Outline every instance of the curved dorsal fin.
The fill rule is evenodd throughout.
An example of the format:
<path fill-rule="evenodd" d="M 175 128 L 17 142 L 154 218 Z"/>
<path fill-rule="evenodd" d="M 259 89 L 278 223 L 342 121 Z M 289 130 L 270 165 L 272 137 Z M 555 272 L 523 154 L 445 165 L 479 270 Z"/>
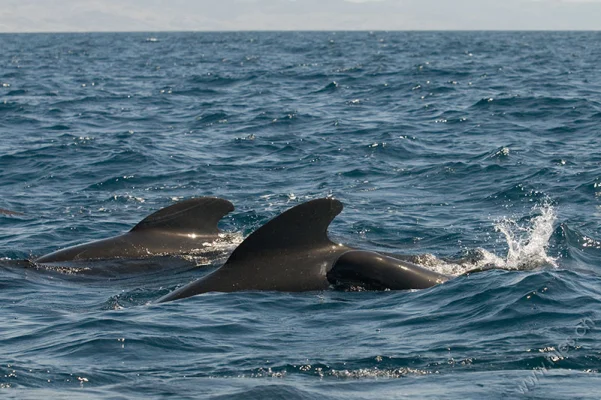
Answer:
<path fill-rule="evenodd" d="M 182 201 L 162 209 L 150 215 L 140 222 L 129 231 L 133 232 L 152 229 L 159 229 L 177 231 L 200 234 L 216 234 L 219 232 L 217 225 L 220 219 L 227 214 L 235 209 L 233 204 L 227 200 L 213 197 L 199 197 Z"/>
<path fill-rule="evenodd" d="M 320 198 L 298 205 L 284 212 L 256 230 L 239 245 L 230 256 L 225 265 L 253 257 L 263 252 L 283 250 L 290 248 L 316 247 L 334 245 L 329 239 L 327 233 L 328 227 L 332 221 L 343 209 L 342 203 L 336 199 Z"/>

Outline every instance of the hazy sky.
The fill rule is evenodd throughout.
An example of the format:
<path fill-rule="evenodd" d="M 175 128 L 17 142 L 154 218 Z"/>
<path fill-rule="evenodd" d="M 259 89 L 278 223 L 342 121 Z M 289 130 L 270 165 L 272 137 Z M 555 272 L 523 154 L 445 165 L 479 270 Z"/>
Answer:
<path fill-rule="evenodd" d="M 130 31 L 197 30 L 419 30 L 473 29 L 494 30 L 601 30 L 601 0 L 209 0 L 0 0 L 0 32 Z"/>

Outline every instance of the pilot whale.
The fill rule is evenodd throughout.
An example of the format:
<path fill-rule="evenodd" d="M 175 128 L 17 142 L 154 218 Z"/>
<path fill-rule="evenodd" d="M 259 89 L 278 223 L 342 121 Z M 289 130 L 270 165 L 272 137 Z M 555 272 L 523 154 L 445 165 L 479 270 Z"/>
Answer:
<path fill-rule="evenodd" d="M 389 289 L 394 290 L 426 288 L 447 281 L 449 277 L 397 258 L 375 252 L 358 250 L 330 241 L 327 230 L 331 222 L 344 209 L 341 202 L 329 197 L 310 201 L 296 206 L 279 215 L 249 235 L 233 252 L 223 266 L 211 273 L 160 298 L 157 302 L 166 302 L 208 292 L 260 291 L 288 291 L 293 292 L 326 290 L 332 286 L 339 287 L 358 285 L 368 289 Z"/>
<path fill-rule="evenodd" d="M 203 243 L 213 241 L 219 237 L 218 223 L 225 215 L 234 210 L 232 203 L 224 199 L 213 197 L 199 197 L 185 200 L 164 208 L 150 215 L 141 221 L 128 232 L 122 235 L 79 245 L 62 249 L 35 259 L 34 263 L 47 263 L 82 260 L 122 258 L 138 258 L 156 255 L 169 254 L 183 254 L 203 247 Z"/>

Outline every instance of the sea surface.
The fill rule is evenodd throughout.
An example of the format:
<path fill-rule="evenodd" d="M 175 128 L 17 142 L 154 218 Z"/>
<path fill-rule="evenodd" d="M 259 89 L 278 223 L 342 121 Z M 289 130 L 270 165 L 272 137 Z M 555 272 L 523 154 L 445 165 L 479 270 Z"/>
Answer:
<path fill-rule="evenodd" d="M 195 398 L 240 399 L 481 399 L 598 399 L 601 385 L 601 32 L 290 32 L 196 33 L 0 34 L 0 370 L 1 399 L 72 398 L 98 399 Z M 458 277 L 426 290 L 210 293 L 159 305 L 155 300 L 217 268 L 244 237 L 286 209 L 310 199 L 331 196 L 346 206 L 328 229 L 332 239 L 353 247 L 412 255 L 426 267 Z M 27 261 L 56 249 L 121 234 L 158 209 L 195 196 L 219 196 L 234 202 L 236 209 L 219 224 L 229 237 L 216 260 L 197 254 L 90 263 L 84 268 L 43 266 Z M 485 272 L 463 274 L 484 266 Z"/>

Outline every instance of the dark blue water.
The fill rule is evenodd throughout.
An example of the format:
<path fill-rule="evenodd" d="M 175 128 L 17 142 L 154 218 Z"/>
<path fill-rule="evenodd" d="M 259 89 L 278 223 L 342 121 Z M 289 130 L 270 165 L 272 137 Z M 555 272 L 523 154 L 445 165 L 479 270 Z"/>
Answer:
<path fill-rule="evenodd" d="M 0 214 L 0 397 L 5 398 L 328 398 L 477 398 L 596 399 L 601 388 L 601 72 L 601 33 L 461 33 L 209 33 L 0 35 L 0 207 L 23 214 Z M 134 260 L 119 272 L 125 261 L 114 261 L 100 274 L 36 267 L 24 261 L 62 247 L 123 233 L 150 213 L 177 200 L 204 195 L 226 197 L 237 206 L 220 226 L 240 240 L 277 214 L 308 199 L 334 195 L 346 205 L 329 229 L 332 237 L 354 247 L 416 255 L 429 268 L 455 275 L 485 265 L 499 268 L 458 278 L 431 289 L 403 292 L 211 293 L 157 306 L 152 301 L 220 265 L 195 257 Z"/>

